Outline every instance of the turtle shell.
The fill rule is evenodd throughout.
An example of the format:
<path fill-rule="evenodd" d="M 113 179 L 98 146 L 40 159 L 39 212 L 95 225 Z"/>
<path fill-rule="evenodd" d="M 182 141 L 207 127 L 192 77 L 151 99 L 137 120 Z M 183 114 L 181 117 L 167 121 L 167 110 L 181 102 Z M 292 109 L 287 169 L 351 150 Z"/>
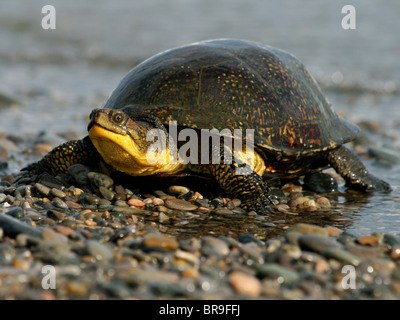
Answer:
<path fill-rule="evenodd" d="M 254 129 L 254 138 L 257 145 L 273 151 L 283 151 L 290 154 L 325 150 L 334 148 L 355 138 L 359 130 L 356 126 L 339 117 L 333 110 L 317 84 L 299 60 L 289 53 L 269 46 L 247 41 L 222 39 L 200 42 L 166 51 L 152 57 L 133 68 L 122 80 L 105 103 L 104 108 L 122 108 L 128 105 L 134 105 L 139 111 L 150 112 L 158 116 L 166 125 L 169 120 L 176 120 L 178 125 L 201 129 L 239 129 Z"/>

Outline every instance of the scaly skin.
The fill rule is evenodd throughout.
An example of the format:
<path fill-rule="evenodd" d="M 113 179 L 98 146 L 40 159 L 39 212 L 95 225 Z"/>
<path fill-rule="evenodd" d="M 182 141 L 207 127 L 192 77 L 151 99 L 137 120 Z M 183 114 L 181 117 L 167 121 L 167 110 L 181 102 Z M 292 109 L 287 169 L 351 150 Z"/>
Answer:
<path fill-rule="evenodd" d="M 37 174 L 45 172 L 55 175 L 68 172 L 68 167 L 77 164 L 94 164 L 96 160 L 100 160 L 100 157 L 93 145 L 88 136 L 81 140 L 73 140 L 62 144 L 52 150 L 39 161 L 30 165 L 23 169 Z"/>
<path fill-rule="evenodd" d="M 346 181 L 346 185 L 354 189 L 365 191 L 375 191 L 390 192 L 391 188 L 388 183 L 370 174 L 356 155 L 344 146 L 338 148 L 331 151 L 327 154 L 327 159 L 330 164 Z"/>

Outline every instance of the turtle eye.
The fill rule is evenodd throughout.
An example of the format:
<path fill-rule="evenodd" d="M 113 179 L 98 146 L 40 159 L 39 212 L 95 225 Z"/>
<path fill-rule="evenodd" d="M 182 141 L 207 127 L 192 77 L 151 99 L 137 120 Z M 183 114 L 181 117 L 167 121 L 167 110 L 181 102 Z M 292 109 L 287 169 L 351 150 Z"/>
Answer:
<path fill-rule="evenodd" d="M 113 119 L 111 120 L 117 124 L 121 124 L 124 120 L 124 117 L 122 113 L 115 113 L 112 117 L 111 119 Z"/>

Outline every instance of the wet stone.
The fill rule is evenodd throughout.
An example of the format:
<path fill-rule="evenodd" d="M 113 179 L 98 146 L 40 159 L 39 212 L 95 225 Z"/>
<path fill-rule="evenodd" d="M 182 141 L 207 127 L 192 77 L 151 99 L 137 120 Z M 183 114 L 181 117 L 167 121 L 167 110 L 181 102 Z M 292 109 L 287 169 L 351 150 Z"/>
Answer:
<path fill-rule="evenodd" d="M 176 196 L 178 196 L 186 194 L 190 192 L 190 189 L 186 187 L 182 186 L 174 185 L 168 188 L 167 193 Z"/>
<path fill-rule="evenodd" d="M 133 206 L 116 206 L 111 210 L 114 212 L 116 212 L 124 215 L 129 216 L 133 214 L 143 214 L 150 213 L 150 211 L 146 210 L 139 209 Z"/>
<path fill-rule="evenodd" d="M 187 201 L 180 199 L 167 199 L 164 201 L 164 205 L 168 208 L 176 210 L 191 211 L 196 210 L 198 207 L 195 205 Z"/>
<path fill-rule="evenodd" d="M 281 281 L 288 285 L 292 285 L 299 281 L 300 277 L 298 273 L 280 265 L 275 263 L 266 263 L 258 267 L 257 274 L 262 278 L 266 278 L 264 277 L 273 278 L 281 278 Z"/>
<path fill-rule="evenodd" d="M 211 255 L 224 256 L 228 255 L 230 250 L 229 249 L 228 244 L 224 241 L 220 239 L 209 236 L 206 236 L 201 239 L 202 247 L 201 249 L 204 255 Z"/>
<path fill-rule="evenodd" d="M 211 207 L 209 205 L 209 200 L 207 199 L 203 199 L 205 198 L 201 199 L 199 198 L 195 200 L 194 204 L 200 207 L 207 208 Z"/>
<path fill-rule="evenodd" d="M 295 231 L 304 234 L 316 234 L 327 237 L 329 235 L 327 230 L 326 229 L 315 225 L 303 223 L 299 223 L 297 224 L 296 224 L 290 228 L 291 231 Z"/>
<path fill-rule="evenodd" d="M 328 248 L 322 251 L 322 255 L 327 258 L 331 258 L 336 259 L 341 262 L 345 264 L 349 264 L 354 266 L 358 266 L 360 262 L 360 260 L 358 257 L 342 248 Z"/>
<path fill-rule="evenodd" d="M 24 217 L 25 216 L 24 211 L 21 207 L 15 207 L 13 208 L 12 208 L 7 211 L 7 215 L 11 216 L 17 219 L 20 219 Z"/>
<path fill-rule="evenodd" d="M 350 243 L 345 245 L 345 249 L 349 252 L 362 259 L 372 258 L 379 257 L 382 255 L 382 251 L 377 247 L 373 247 L 360 245 Z"/>
<path fill-rule="evenodd" d="M 50 218 L 55 220 L 56 221 L 63 221 L 67 215 L 66 213 L 55 211 L 57 210 L 50 210 L 47 212 L 47 216 Z"/>
<path fill-rule="evenodd" d="M 301 248 L 306 250 L 310 250 L 318 253 L 322 253 L 325 249 L 332 248 L 339 248 L 342 246 L 335 239 L 329 238 L 325 236 L 322 236 L 318 234 L 303 234 L 303 235 L 299 237 L 298 241 Z"/>
<path fill-rule="evenodd" d="M 99 190 L 101 194 L 105 199 L 110 201 L 113 200 L 115 193 L 115 192 L 108 189 L 102 186 L 98 188 L 100 189 Z"/>
<path fill-rule="evenodd" d="M 129 205 L 137 207 L 144 207 L 145 205 L 145 204 L 142 200 L 136 199 L 130 199 L 129 201 L 128 199 L 128 203 L 127 201 L 128 205 Z"/>
<path fill-rule="evenodd" d="M 42 185 L 44 184 L 36 183 L 35 186 L 36 190 L 40 193 L 45 196 L 47 196 L 51 193 L 50 192 L 51 189 L 46 186 Z"/>
<path fill-rule="evenodd" d="M 66 197 L 66 194 L 62 191 L 58 189 L 54 188 L 53 189 L 52 187 L 51 192 L 55 197 L 63 198 L 62 199 Z"/>
<path fill-rule="evenodd" d="M 338 184 L 336 180 L 329 174 L 328 174 L 320 172 L 310 175 L 306 175 L 304 179 L 304 188 L 313 191 L 317 193 L 322 193 L 337 192 L 338 190 Z"/>
<path fill-rule="evenodd" d="M 357 238 L 357 242 L 362 245 L 377 246 L 381 243 L 380 242 L 378 238 L 372 235 L 366 235 Z"/>
<path fill-rule="evenodd" d="M 218 215 L 229 215 L 233 214 L 232 210 L 227 209 L 223 208 L 217 208 L 211 211 L 211 212 Z"/>
<path fill-rule="evenodd" d="M 62 209 L 68 209 L 68 207 L 65 202 L 59 199 L 56 199 L 51 202 L 54 207 Z"/>
<path fill-rule="evenodd" d="M 110 262 L 113 258 L 112 250 L 107 246 L 97 241 L 93 240 L 88 240 L 86 243 L 86 248 L 89 254 L 91 255 L 97 260 L 101 262 Z"/>
<path fill-rule="evenodd" d="M 228 201 L 226 205 L 226 207 L 230 210 L 232 210 L 240 206 L 241 204 L 241 203 L 240 199 L 233 199 L 229 201 Z"/>
<path fill-rule="evenodd" d="M 92 172 L 88 172 L 88 177 L 90 180 L 95 186 L 100 187 L 102 186 L 106 188 L 110 188 L 114 183 L 113 179 L 106 175 L 101 173 Z"/>
<path fill-rule="evenodd" d="M 237 293 L 248 296 L 253 297 L 258 297 L 261 292 L 261 284 L 259 280 L 255 277 L 249 274 L 239 271 L 235 271 L 228 275 L 228 280 L 230 284 Z"/>
<path fill-rule="evenodd" d="M 397 164 L 400 160 L 400 157 L 389 150 L 388 150 L 381 148 L 374 147 L 370 147 L 369 146 L 368 151 L 369 156 L 373 157 L 379 161 L 385 162 L 389 164 L 393 165 Z"/>
<path fill-rule="evenodd" d="M 61 243 L 64 244 L 68 242 L 68 238 L 65 236 L 53 230 L 48 228 L 44 228 L 42 231 L 42 239 L 46 241 L 55 242 Z"/>
<path fill-rule="evenodd" d="M 286 201 L 287 199 L 287 198 L 282 190 L 274 188 L 270 190 L 270 195 L 271 199 L 274 199 L 280 201 Z"/>
<path fill-rule="evenodd" d="M 100 200 L 100 198 L 96 196 L 92 195 L 85 195 L 83 199 L 85 200 L 83 201 L 89 204 L 94 205 L 95 205 L 99 204 Z"/>
<path fill-rule="evenodd" d="M 317 205 L 321 208 L 330 208 L 331 206 L 331 204 L 329 200 L 325 197 L 318 197 L 316 201 Z"/>
<path fill-rule="evenodd" d="M 149 234 L 144 237 L 143 243 L 143 247 L 147 248 L 148 249 L 155 248 L 167 251 L 175 251 L 178 247 L 178 243 L 176 239 L 157 234 Z"/>
<path fill-rule="evenodd" d="M 89 181 L 88 175 L 90 171 L 90 169 L 89 168 L 85 166 L 80 164 L 75 164 L 77 165 L 73 165 L 68 168 L 68 172 L 73 178 L 78 185 L 87 185 Z"/>

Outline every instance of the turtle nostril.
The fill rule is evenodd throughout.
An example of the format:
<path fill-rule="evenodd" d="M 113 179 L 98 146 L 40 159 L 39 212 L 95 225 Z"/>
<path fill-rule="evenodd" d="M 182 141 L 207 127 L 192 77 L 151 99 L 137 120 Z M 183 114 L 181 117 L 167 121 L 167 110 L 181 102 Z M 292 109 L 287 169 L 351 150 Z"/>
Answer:
<path fill-rule="evenodd" d="M 97 108 L 93 110 L 92 110 L 89 117 L 90 119 L 91 120 L 92 120 L 98 117 L 99 113 L 99 109 Z"/>

